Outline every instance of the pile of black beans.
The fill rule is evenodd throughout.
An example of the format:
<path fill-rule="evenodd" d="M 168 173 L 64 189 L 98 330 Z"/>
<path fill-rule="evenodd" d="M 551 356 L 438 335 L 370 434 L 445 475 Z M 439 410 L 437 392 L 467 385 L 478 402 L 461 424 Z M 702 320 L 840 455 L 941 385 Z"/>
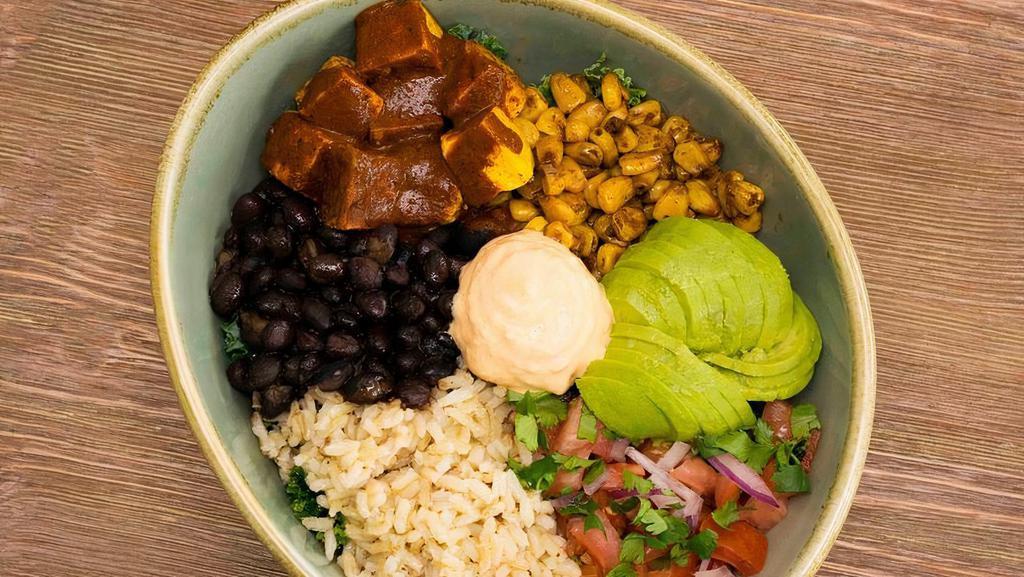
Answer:
<path fill-rule="evenodd" d="M 253 395 L 264 417 L 277 416 L 310 387 L 339 392 L 350 402 L 368 404 L 399 398 L 407 408 L 426 405 L 438 380 L 454 372 L 459 351 L 447 331 L 460 270 L 490 237 L 487 233 L 467 230 L 455 225 L 435 229 L 412 240 L 400 240 L 399 230 L 392 226 L 357 232 L 340 231 L 323 225 L 314 204 L 270 178 L 235 202 L 209 294 L 212 308 L 223 319 L 236 319 L 248 354 L 230 363 L 226 373 L 233 388 Z"/>

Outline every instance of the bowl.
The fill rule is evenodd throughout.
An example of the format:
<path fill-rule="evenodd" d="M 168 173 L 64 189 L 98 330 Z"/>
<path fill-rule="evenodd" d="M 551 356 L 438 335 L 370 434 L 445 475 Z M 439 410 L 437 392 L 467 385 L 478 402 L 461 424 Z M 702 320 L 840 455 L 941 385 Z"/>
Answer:
<path fill-rule="evenodd" d="M 424 2 L 444 26 L 460 22 L 489 29 L 509 47 L 511 63 L 528 83 L 553 70 L 579 70 L 605 51 L 666 106 L 687 116 L 701 133 L 717 136 L 726 144 L 721 166 L 739 170 L 768 191 L 760 239 L 780 256 L 800 293 L 819 321 L 825 346 L 813 381 L 800 399 L 817 404 L 824 427 L 809 495 L 792 501 L 788 518 L 771 532 L 765 577 L 805 577 L 813 574 L 825 558 L 851 506 L 868 448 L 875 391 L 875 352 L 867 294 L 856 257 L 840 217 L 812 168 L 787 133 L 743 86 L 701 52 L 659 26 L 610 4 L 580 0 L 428 0 Z M 213 263 L 234 200 L 264 177 L 258 160 L 268 126 L 292 103 L 292 95 L 330 54 L 353 54 L 355 16 L 372 1 L 293 0 L 258 18 L 215 55 L 192 87 L 172 126 L 160 168 L 153 208 L 151 246 L 152 287 L 160 335 L 170 374 L 185 414 L 211 466 L 247 520 L 290 574 L 299 576 L 338 576 L 341 568 L 323 559 L 322 548 L 291 515 L 275 464 L 263 458 L 249 427 L 248 399 L 228 387 L 218 321 L 208 305 L 207 295 Z"/>

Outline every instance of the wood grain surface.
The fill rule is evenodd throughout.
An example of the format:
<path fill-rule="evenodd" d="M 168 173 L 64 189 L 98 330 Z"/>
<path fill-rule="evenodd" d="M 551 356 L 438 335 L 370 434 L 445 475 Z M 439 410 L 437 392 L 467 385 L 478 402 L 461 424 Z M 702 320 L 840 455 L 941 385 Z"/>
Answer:
<path fill-rule="evenodd" d="M 821 572 L 822 576 L 1021 576 L 1024 570 L 1024 362 L 1024 5 L 1019 1 L 630 0 L 621 2 L 681 34 L 725 66 L 754 92 L 794 136 L 825 182 L 853 237 L 871 292 L 879 349 L 878 406 L 873 445 L 861 488 L 844 531 Z M 208 467 L 182 417 L 159 350 L 148 281 L 149 212 L 158 160 L 173 115 L 194 77 L 217 48 L 273 2 L 233 0 L 0 0 L 0 576 L 267 576 L 284 574 L 239 516 Z"/>

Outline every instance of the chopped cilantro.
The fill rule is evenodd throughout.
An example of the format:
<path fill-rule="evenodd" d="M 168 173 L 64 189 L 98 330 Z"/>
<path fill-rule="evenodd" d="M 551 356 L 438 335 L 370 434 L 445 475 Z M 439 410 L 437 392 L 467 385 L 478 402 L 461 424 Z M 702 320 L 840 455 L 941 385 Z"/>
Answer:
<path fill-rule="evenodd" d="M 592 442 L 596 442 L 597 438 L 597 420 L 595 416 L 585 404 L 584 407 L 577 433 L 577 438 L 581 440 L 586 440 Z"/>
<path fill-rule="evenodd" d="M 594 463 L 587 467 L 586 472 L 583 478 L 583 483 L 587 485 L 596 481 L 606 470 L 606 465 L 603 460 L 597 459 Z"/>
<path fill-rule="evenodd" d="M 634 490 L 641 494 L 648 494 L 653 488 L 653 482 L 635 474 L 628 470 L 623 470 L 623 478 L 624 488 L 627 490 Z"/>
<path fill-rule="evenodd" d="M 668 530 L 668 524 L 661 512 L 653 508 L 649 500 L 645 499 L 640 499 L 638 511 L 634 519 L 633 523 L 637 525 L 642 525 L 647 532 L 653 535 L 659 535 Z"/>
<path fill-rule="evenodd" d="M 626 89 L 629 95 L 628 106 L 634 106 L 638 104 L 646 97 L 647 93 L 645 89 L 635 86 L 632 78 L 625 73 L 624 69 L 620 68 L 610 68 L 607 64 L 607 54 L 603 51 L 601 56 L 592 64 L 583 70 L 583 74 L 586 78 L 595 92 L 599 94 L 601 81 L 605 74 L 610 72 L 615 74 L 624 88 Z"/>
<path fill-rule="evenodd" d="M 720 526 L 727 529 L 731 524 L 739 519 L 739 511 L 736 500 L 730 500 L 712 512 L 712 516 L 715 522 Z"/>
<path fill-rule="evenodd" d="M 559 468 L 558 464 L 550 455 L 535 461 L 529 465 L 524 465 L 513 458 L 509 460 L 509 468 L 513 470 L 525 488 L 543 491 L 549 488 L 553 482 Z"/>
<path fill-rule="evenodd" d="M 710 529 L 706 529 L 690 538 L 687 544 L 688 549 L 702 559 L 710 559 L 711 555 L 716 548 L 718 535 Z"/>
<path fill-rule="evenodd" d="M 626 514 L 635 509 L 639 506 L 639 498 L 634 496 L 618 501 L 612 501 L 610 504 L 611 509 L 618 514 Z"/>
<path fill-rule="evenodd" d="M 783 493 L 798 493 L 810 491 L 810 482 L 806 473 L 800 464 L 780 464 L 772 479 L 775 485 L 775 491 Z"/>
<path fill-rule="evenodd" d="M 237 316 L 231 320 L 221 324 L 221 329 L 223 337 L 223 348 L 230 361 L 232 362 L 248 355 L 249 351 L 246 345 L 241 339 Z"/>
<path fill-rule="evenodd" d="M 595 529 L 603 531 L 604 527 L 601 519 L 597 515 L 598 503 L 583 495 L 580 499 L 576 500 L 559 510 L 559 513 L 565 516 L 580 516 L 584 517 L 584 531 Z"/>
<path fill-rule="evenodd" d="M 622 542 L 619 559 L 622 563 L 639 564 L 644 563 L 645 553 L 645 540 L 643 535 L 636 533 L 631 533 L 624 538 Z"/>
<path fill-rule="evenodd" d="M 675 544 L 670 550 L 670 557 L 672 562 L 683 567 L 689 565 L 690 557 L 690 551 L 682 544 Z"/>
<path fill-rule="evenodd" d="M 531 415 L 517 414 L 515 418 L 515 438 L 525 446 L 531 452 L 537 451 L 539 447 L 539 441 L 538 439 L 539 431 L 536 418 Z"/>
<path fill-rule="evenodd" d="M 515 406 L 517 414 L 534 416 L 540 425 L 546 427 L 555 426 L 566 418 L 568 409 L 567 405 L 557 397 L 549 393 L 537 392 L 518 393 L 509 391 L 509 401 Z"/>
<path fill-rule="evenodd" d="M 768 445 L 773 443 L 773 432 L 767 422 L 759 418 L 756 422 L 754 429 L 754 438 L 756 443 L 761 444 Z"/>
<path fill-rule="evenodd" d="M 760 472 L 776 450 L 775 446 L 770 443 L 754 442 L 745 430 L 739 430 L 715 436 L 705 436 L 698 439 L 697 448 L 700 455 L 705 458 L 711 457 L 727 452 L 733 455 L 756 471 Z M 758 432 L 755 426 L 755 436 L 763 434 Z"/>
<path fill-rule="evenodd" d="M 800 404 L 793 407 L 791 415 L 791 428 L 794 439 L 801 440 L 807 438 L 812 430 L 821 428 L 821 424 L 818 418 L 815 407 L 810 404 Z"/>
<path fill-rule="evenodd" d="M 550 456 L 563 468 L 568 471 L 572 471 L 583 468 L 587 468 L 593 465 L 597 460 L 586 459 L 571 455 L 569 456 L 555 453 Z"/>
<path fill-rule="evenodd" d="M 627 563 L 620 563 L 614 567 L 607 573 L 605 577 L 637 577 L 637 573 L 631 565 Z"/>
<path fill-rule="evenodd" d="M 508 52 L 499 40 L 495 36 L 483 29 L 478 29 L 463 23 L 458 23 L 448 29 L 448 33 L 460 39 L 473 41 L 478 43 L 503 60 L 508 58 Z"/>

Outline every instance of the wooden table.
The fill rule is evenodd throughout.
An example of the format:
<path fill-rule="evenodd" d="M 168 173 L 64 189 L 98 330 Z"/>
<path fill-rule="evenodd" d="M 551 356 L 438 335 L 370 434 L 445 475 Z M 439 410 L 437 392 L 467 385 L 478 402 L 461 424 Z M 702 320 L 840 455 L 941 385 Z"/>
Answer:
<path fill-rule="evenodd" d="M 879 348 L 878 406 L 872 453 L 850 518 L 821 576 L 1020 576 L 1024 571 L 1024 417 L 1017 405 L 1024 396 L 1024 14 L 1020 1 L 935 2 L 866 0 L 850 2 L 707 0 L 631 0 L 622 2 L 686 37 L 724 65 L 762 99 L 799 143 L 829 188 L 858 250 L 872 297 Z M 0 0 L 0 576 L 218 576 L 283 574 L 225 496 L 188 431 L 166 373 L 155 331 L 147 268 L 150 202 L 159 155 L 172 118 L 195 74 L 218 47 L 273 1 Z"/>

